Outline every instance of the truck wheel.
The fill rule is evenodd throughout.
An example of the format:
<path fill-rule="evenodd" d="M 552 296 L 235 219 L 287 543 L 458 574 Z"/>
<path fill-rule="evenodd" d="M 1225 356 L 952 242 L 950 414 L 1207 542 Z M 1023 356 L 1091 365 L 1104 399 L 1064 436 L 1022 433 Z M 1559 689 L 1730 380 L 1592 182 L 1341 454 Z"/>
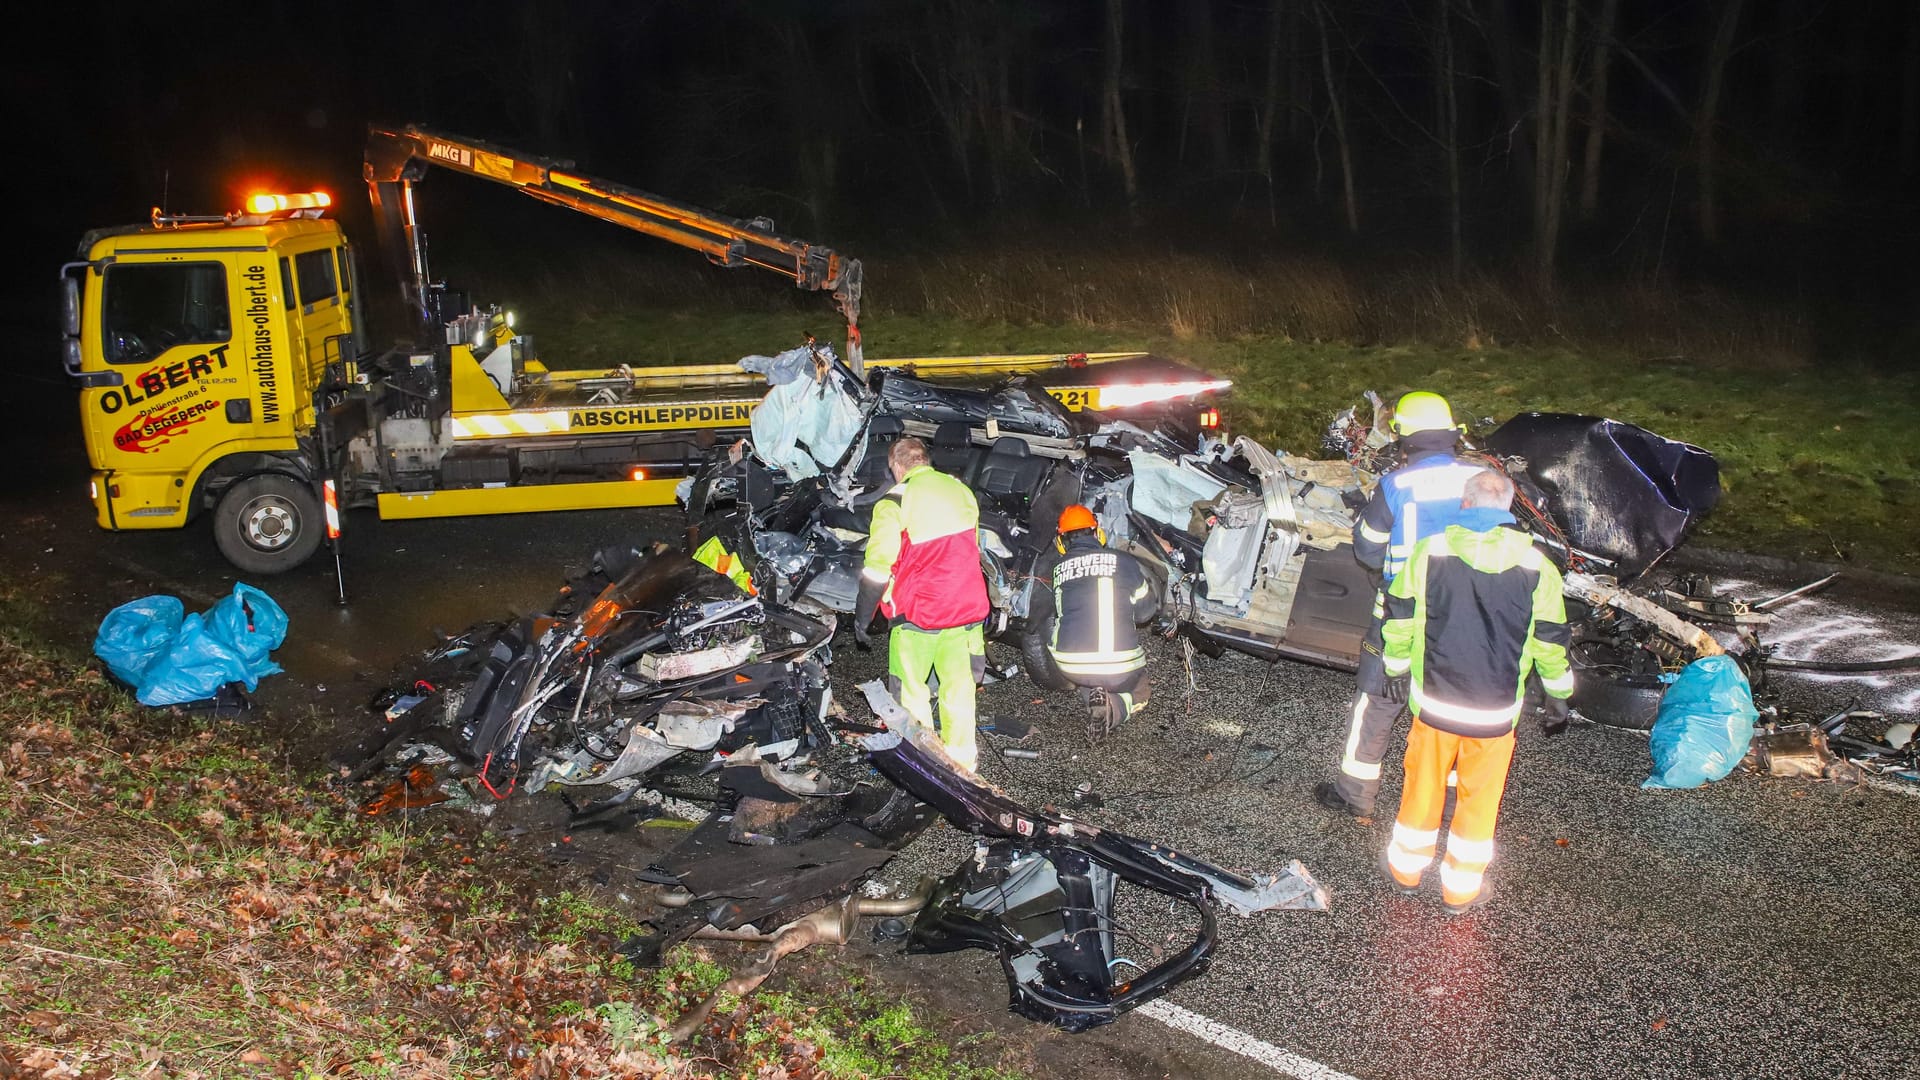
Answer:
<path fill-rule="evenodd" d="M 302 482 L 286 476 L 264 473 L 235 482 L 221 497 L 215 513 L 215 538 L 222 555 L 232 564 L 248 574 L 269 575 L 287 572 L 304 562 L 316 552 L 324 531 L 322 509 L 314 493 Z"/>

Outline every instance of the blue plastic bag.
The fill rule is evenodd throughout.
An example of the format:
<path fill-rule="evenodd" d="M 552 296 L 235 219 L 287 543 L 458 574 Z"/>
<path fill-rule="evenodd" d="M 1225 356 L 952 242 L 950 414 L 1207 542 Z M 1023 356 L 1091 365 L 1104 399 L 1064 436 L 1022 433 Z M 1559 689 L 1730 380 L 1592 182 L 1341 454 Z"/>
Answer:
<path fill-rule="evenodd" d="M 103 622 L 96 638 L 95 651 L 118 678 L 134 686 L 139 702 L 152 706 L 183 704 L 214 698 L 227 683 L 239 683 L 252 692 L 261 678 L 281 671 L 268 654 L 285 640 L 289 620 L 283 609 L 260 589 L 238 582 L 231 593 L 203 614 L 182 615 L 184 608 L 178 599 L 166 596 L 147 597 L 113 610 Z"/>
<path fill-rule="evenodd" d="M 187 616 L 167 652 L 149 668 L 146 679 L 138 688 L 137 698 L 142 704 L 153 706 L 184 704 L 214 697 L 222 686 L 230 682 L 242 682 L 252 691 L 258 681 L 239 652 L 213 632 L 205 616 L 195 613 Z"/>
<path fill-rule="evenodd" d="M 1664 692 L 1650 739 L 1655 773 L 1641 785 L 1645 788 L 1691 788 L 1726 777 L 1745 755 L 1758 717 L 1746 677 L 1731 656 L 1704 657 L 1691 663 Z"/>
<path fill-rule="evenodd" d="M 247 686 L 251 691 L 260 678 L 280 672 L 281 668 L 269 659 L 269 653 L 284 642 L 289 621 L 282 608 L 261 590 L 245 583 L 236 583 L 231 594 L 216 604 L 206 615 L 207 624 L 215 637 L 232 648 L 245 663 L 251 676 Z"/>
<path fill-rule="evenodd" d="M 184 607 L 180 600 L 172 596 L 154 595 L 135 600 L 114 609 L 102 620 L 93 646 L 95 654 L 103 660 L 116 678 L 136 688 L 144 681 L 145 673 L 155 660 L 164 653 L 180 629 L 184 616 Z"/>

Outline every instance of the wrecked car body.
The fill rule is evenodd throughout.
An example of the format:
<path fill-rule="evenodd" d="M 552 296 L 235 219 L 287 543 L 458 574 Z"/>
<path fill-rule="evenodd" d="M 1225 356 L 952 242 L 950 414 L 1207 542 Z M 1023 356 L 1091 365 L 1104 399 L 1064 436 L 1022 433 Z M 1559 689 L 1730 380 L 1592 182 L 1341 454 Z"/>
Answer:
<path fill-rule="evenodd" d="M 720 453 L 690 482 L 686 501 L 692 536 L 718 536 L 755 564 L 756 582 L 823 617 L 852 610 L 871 505 L 892 485 L 884 459 L 891 442 L 910 435 L 926 440 L 934 466 L 964 481 L 980 495 L 982 563 L 993 608 L 988 636 L 1018 646 L 1026 674 L 1046 690 L 1070 689 L 1047 652 L 1052 616 L 1049 580 L 1053 519 L 1069 503 L 1091 507 L 1111 544 L 1134 554 L 1161 596 L 1155 625 L 1215 656 L 1225 649 L 1352 670 L 1371 616 L 1374 584 L 1350 551 L 1353 522 L 1381 475 L 1400 464 L 1378 397 L 1370 421 L 1346 410 L 1327 429 L 1324 446 L 1339 456 L 1327 461 L 1273 452 L 1252 439 L 1216 440 L 1200 431 L 1063 408 L 1031 378 L 979 389 L 933 385 L 900 373 L 884 373 L 866 385 L 817 377 L 815 399 L 836 416 L 856 406 L 865 419 L 860 432 L 802 477 L 744 445 Z M 1644 585 L 1649 572 L 1719 500 L 1718 467 L 1710 453 L 1627 423 L 1585 415 L 1531 413 L 1512 418 L 1465 452 L 1517 481 L 1516 516 L 1566 574 L 1577 626 L 1578 706 L 1592 716 L 1630 722 L 1646 711 L 1642 681 L 1722 646 L 1697 624 L 1699 598 Z"/>
<path fill-rule="evenodd" d="M 601 785 L 638 781 L 680 754 L 737 753 L 751 748 L 759 759 L 777 762 L 817 737 L 820 712 L 828 698 L 825 651 L 832 628 L 742 593 L 729 579 L 683 555 L 662 550 L 640 553 L 615 550 L 600 554 L 596 573 L 568 588 L 555 610 L 508 625 L 486 642 L 476 670 L 452 711 L 456 747 L 489 791 L 502 796 L 518 787 L 537 792 L 550 784 Z"/>
<path fill-rule="evenodd" d="M 861 432 L 836 454 L 831 447 L 809 468 L 794 469 L 763 453 L 760 443 L 721 450 L 686 486 L 685 501 L 695 542 L 715 536 L 752 565 L 756 586 L 773 598 L 825 616 L 852 611 L 873 504 L 893 486 L 886 454 L 894 441 L 911 436 L 926 441 L 934 466 L 965 480 L 979 498 L 983 564 L 992 610 L 990 637 L 1012 633 L 1026 616 L 1033 570 L 1050 543 L 1052 530 L 1033 527 L 1078 499 L 1094 425 L 1059 402 L 1034 380 L 1017 376 L 989 389 L 935 384 L 904 373 L 875 371 L 866 387 L 823 373 L 812 384 L 811 398 L 815 412 L 839 412 L 855 399 L 863 417 Z M 784 432 L 769 432 L 777 448 L 785 444 Z"/>
<path fill-rule="evenodd" d="M 403 715 L 418 723 L 394 734 L 382 759 L 395 778 L 364 807 L 368 814 L 448 804 L 447 785 L 463 785 L 465 802 L 558 792 L 570 809 L 569 829 L 610 820 L 642 791 L 664 796 L 669 780 L 696 774 L 712 783 L 711 811 L 638 876 L 658 888 L 655 932 L 629 950 L 641 962 L 690 937 L 768 942 L 767 953 L 733 985 L 742 993 L 766 977 L 780 956 L 813 943 L 845 943 L 861 915 L 917 916 L 906 936 L 909 950 L 932 953 L 985 947 L 1001 954 L 1015 1012 L 1074 1032 L 1101 1024 L 1205 971 L 1215 940 L 1217 907 L 1243 915 L 1279 908 L 1324 909 L 1327 893 L 1297 864 L 1260 879 L 1241 876 L 1157 844 L 1025 807 L 962 769 L 876 683 L 863 687 L 879 723 L 853 721 L 836 705 L 826 673 L 831 625 L 763 595 L 749 595 L 726 575 L 675 551 L 602 551 L 545 613 L 470 631 L 435 651 L 461 658 L 454 678 L 435 670 L 441 689 L 419 680 Z M 945 879 L 898 899 L 857 896 L 858 885 L 941 817 L 978 838 L 977 853 Z M 1115 949 L 1115 897 L 1136 888 L 1170 899 L 1191 914 L 1192 942 L 1135 976 Z M 420 750 L 433 744 L 451 756 L 452 777 L 437 781 Z M 673 1028 L 683 1038 L 699 1025 L 708 1001 Z M 569 791 L 599 795 L 582 805 Z"/>

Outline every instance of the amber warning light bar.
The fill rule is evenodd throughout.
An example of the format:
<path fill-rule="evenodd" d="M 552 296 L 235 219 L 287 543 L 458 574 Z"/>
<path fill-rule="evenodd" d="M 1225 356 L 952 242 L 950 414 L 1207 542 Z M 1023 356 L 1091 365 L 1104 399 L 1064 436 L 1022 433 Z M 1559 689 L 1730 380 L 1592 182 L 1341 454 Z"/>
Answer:
<path fill-rule="evenodd" d="M 292 210 L 320 210 L 330 206 L 332 200 L 326 192 L 316 191 L 307 193 L 285 194 L 272 194 L 266 193 L 251 195 L 246 202 L 246 211 L 251 214 L 269 214 Z"/>

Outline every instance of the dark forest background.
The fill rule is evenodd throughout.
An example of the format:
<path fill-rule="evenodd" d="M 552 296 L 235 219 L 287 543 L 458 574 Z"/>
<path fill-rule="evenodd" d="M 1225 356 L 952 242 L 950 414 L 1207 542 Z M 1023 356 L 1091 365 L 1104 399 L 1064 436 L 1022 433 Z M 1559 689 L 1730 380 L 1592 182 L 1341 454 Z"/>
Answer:
<path fill-rule="evenodd" d="M 730 213 L 771 215 L 783 231 L 914 267 L 913 290 L 938 289 L 939 256 L 1014 249 L 1096 253 L 1179 269 L 1195 258 L 1241 268 L 1309 259 L 1347 275 L 1387 274 L 1428 292 L 1498 281 L 1501 295 L 1544 315 L 1602 289 L 1673 297 L 1694 289 L 1728 321 L 1795 313 L 1817 354 L 1864 353 L 1903 367 L 1915 342 L 1920 186 L 1920 4 L 1909 0 L 1090 0 L 1070 3 L 705 0 L 507 4 L 305 5 L 269 0 L 244 6 L 74 5 L 17 51 L 4 76 L 28 158 L 14 158 L 15 180 L 46 191 L 51 212 L 28 214 L 29 281 L 47 283 L 84 228 L 141 219 L 153 204 L 195 212 L 234 206 L 248 190 L 330 188 L 359 236 L 358 160 L 365 124 L 422 122 L 579 162 L 585 170 Z M 557 224 L 553 212 L 443 179 L 434 188 L 437 241 L 478 221 L 512 221 L 502 245 L 607 245 L 604 226 Z M 909 276 L 872 276 L 876 301 Z M 1393 336 L 1360 319 L 1354 336 Z"/>

